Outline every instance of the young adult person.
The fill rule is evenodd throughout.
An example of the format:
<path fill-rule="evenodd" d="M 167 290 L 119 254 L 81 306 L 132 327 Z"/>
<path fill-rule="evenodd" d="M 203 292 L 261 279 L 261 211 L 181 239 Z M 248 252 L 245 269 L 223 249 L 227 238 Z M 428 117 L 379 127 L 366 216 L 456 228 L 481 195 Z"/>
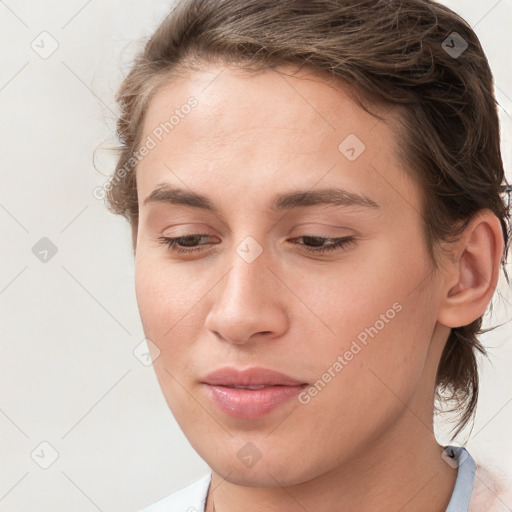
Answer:
<path fill-rule="evenodd" d="M 457 406 L 462 429 L 472 418 L 478 393 L 477 352 L 484 350 L 478 338 L 484 313 L 495 291 L 501 265 L 505 263 L 510 230 L 492 75 L 482 47 L 470 26 L 448 8 L 428 0 L 287 0 L 186 0 L 179 2 L 154 33 L 120 88 L 118 134 L 123 147 L 107 196 L 110 210 L 125 216 L 132 225 L 138 307 L 160 385 L 169 406 L 191 444 L 212 470 L 198 482 L 151 505 L 144 512 L 179 511 L 396 511 L 449 512 L 512 510 L 512 500 L 506 489 L 477 466 L 466 448 L 439 445 L 432 429 L 436 399 Z"/>

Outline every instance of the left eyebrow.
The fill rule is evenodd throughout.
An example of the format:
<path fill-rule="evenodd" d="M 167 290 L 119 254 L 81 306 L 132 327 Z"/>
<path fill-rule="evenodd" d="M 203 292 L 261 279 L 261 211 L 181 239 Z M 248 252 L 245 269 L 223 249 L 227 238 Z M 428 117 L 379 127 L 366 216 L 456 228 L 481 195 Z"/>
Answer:
<path fill-rule="evenodd" d="M 207 197 L 197 193 L 174 187 L 172 187 L 166 184 L 161 184 L 145 198 L 143 205 L 151 203 L 162 203 L 182 205 L 206 210 L 216 214 L 219 213 L 217 208 L 213 204 Z"/>
<path fill-rule="evenodd" d="M 270 201 L 270 210 L 283 210 L 321 205 L 330 205 L 348 207 L 361 207 L 373 209 L 380 208 L 378 204 L 367 196 L 336 188 L 326 188 L 307 191 L 300 190 L 274 195 Z M 143 204 L 156 203 L 162 203 L 182 205 L 205 210 L 219 215 L 219 210 L 208 197 L 194 192 L 170 186 L 166 184 L 161 184 L 146 197 Z"/>
<path fill-rule="evenodd" d="M 343 189 L 331 188 L 326 188 L 317 190 L 303 191 L 295 191 L 276 195 L 271 202 L 271 209 L 278 210 L 319 205 L 330 205 L 347 207 L 354 206 L 377 209 L 380 208 L 376 202 L 364 195 L 351 192 Z"/>

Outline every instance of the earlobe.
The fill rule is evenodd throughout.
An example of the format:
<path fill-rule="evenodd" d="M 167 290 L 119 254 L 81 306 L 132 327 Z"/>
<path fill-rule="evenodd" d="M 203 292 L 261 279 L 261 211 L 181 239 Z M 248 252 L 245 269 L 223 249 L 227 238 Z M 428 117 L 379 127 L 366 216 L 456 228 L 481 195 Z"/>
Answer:
<path fill-rule="evenodd" d="M 438 320 L 441 324 L 454 328 L 470 324 L 484 313 L 492 297 L 497 284 L 504 245 L 502 229 L 498 218 L 490 210 L 482 210 L 470 222 L 458 240 L 454 244 L 454 255 L 445 269 L 445 285 L 439 311 Z"/>

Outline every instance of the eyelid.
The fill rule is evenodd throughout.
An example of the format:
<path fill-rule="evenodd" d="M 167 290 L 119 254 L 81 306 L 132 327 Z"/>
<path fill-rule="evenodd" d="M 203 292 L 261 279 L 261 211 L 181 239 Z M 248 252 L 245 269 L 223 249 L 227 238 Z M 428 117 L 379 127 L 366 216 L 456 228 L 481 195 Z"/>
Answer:
<path fill-rule="evenodd" d="M 340 252 L 346 248 L 351 246 L 356 243 L 355 236 L 351 235 L 339 237 L 329 237 L 311 234 L 306 234 L 290 239 L 319 239 L 323 241 L 332 241 L 326 245 L 312 246 L 305 244 L 299 244 L 295 242 L 290 243 L 301 246 L 301 250 L 314 255 L 319 255 L 331 252 Z M 207 252 L 207 249 L 201 249 L 201 247 L 209 244 L 190 245 L 188 249 L 184 245 L 180 245 L 178 241 L 189 238 L 207 238 L 211 236 L 204 233 L 187 233 L 187 234 L 174 237 L 168 237 L 162 236 L 158 238 L 158 242 L 162 245 L 167 246 L 171 252 L 183 254 L 199 254 L 203 252 Z"/>

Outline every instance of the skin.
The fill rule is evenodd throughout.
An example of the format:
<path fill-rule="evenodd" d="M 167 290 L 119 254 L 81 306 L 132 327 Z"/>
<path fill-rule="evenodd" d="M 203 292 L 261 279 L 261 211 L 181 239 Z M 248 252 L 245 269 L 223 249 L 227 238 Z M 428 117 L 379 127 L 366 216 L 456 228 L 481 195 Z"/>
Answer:
<path fill-rule="evenodd" d="M 397 158 L 396 137 L 389 122 L 380 122 L 360 108 L 341 87 L 335 87 L 312 73 L 283 68 L 254 75 L 237 68 L 218 65 L 170 81 L 153 96 L 144 121 L 142 141 L 192 95 L 199 103 L 138 163 L 137 180 L 140 217 L 134 231 L 137 300 L 146 337 L 153 342 L 154 368 L 167 403 L 193 447 L 212 469 L 212 482 L 205 510 L 221 512 L 248 511 L 445 511 L 457 474 L 444 460 L 431 428 L 436 368 L 451 327 L 467 324 L 483 313 L 495 288 L 502 245 L 499 221 L 485 210 L 473 220 L 460 240 L 441 253 L 437 270 L 429 259 L 421 222 L 421 190 Z M 306 406 L 295 399 L 254 420 L 227 417 L 209 399 L 200 381 L 211 371 L 226 366 L 245 368 L 260 365 L 311 384 L 318 380 L 365 328 L 372 326 L 397 302 L 402 308 Z M 316 205 L 275 212 L 268 207 L 273 194 L 329 187 L 340 188 L 369 197 L 379 207 Z M 162 183 L 203 194 L 218 208 L 217 214 L 190 206 L 143 201 Z M 352 244 L 322 255 L 307 252 L 307 237 L 353 237 Z M 158 241 L 160 236 L 175 237 L 205 233 L 209 237 L 195 241 L 200 253 L 178 254 Z M 351 133 L 365 144 L 365 150 L 352 162 L 337 147 Z M 263 251 L 250 264 L 237 253 L 237 247 L 250 235 Z M 262 458 L 250 468 L 236 454 L 250 441 Z"/>

